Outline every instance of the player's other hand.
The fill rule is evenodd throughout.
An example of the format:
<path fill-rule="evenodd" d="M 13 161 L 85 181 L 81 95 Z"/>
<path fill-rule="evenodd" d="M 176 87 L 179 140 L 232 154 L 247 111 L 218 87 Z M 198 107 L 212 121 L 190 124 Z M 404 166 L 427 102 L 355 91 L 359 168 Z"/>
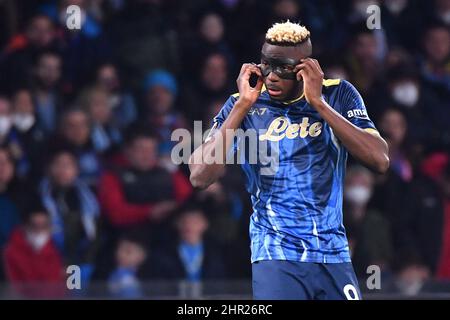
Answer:
<path fill-rule="evenodd" d="M 149 219 L 153 221 L 159 221 L 165 218 L 171 214 L 176 208 L 177 204 L 173 201 L 163 201 L 158 203 L 153 206 L 149 213 Z"/>
<path fill-rule="evenodd" d="M 258 66 L 254 64 L 247 63 L 242 65 L 241 70 L 236 82 L 238 87 L 239 93 L 239 99 L 245 106 L 249 108 L 255 103 L 259 96 L 262 90 L 263 82 L 262 74 Z M 253 88 L 250 84 L 250 79 L 252 74 L 256 74 L 258 77 L 256 85 Z"/>
<path fill-rule="evenodd" d="M 311 58 L 301 59 L 301 63 L 296 66 L 293 71 L 297 73 L 297 81 L 303 80 L 304 92 L 305 97 L 308 103 L 313 106 L 322 100 L 322 85 L 324 74 L 317 60 Z"/>

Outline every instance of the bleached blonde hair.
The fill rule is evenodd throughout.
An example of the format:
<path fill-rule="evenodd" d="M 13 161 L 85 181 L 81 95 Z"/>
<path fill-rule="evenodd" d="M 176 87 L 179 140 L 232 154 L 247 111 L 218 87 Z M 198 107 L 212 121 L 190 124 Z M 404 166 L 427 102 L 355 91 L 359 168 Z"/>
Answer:
<path fill-rule="evenodd" d="M 280 23 L 275 23 L 272 27 L 268 29 L 265 38 L 267 43 L 278 45 L 285 45 L 287 46 L 292 45 L 296 45 L 304 42 L 309 39 L 310 35 L 309 30 L 305 27 L 297 23 L 293 23 L 288 20 L 288 21 Z"/>

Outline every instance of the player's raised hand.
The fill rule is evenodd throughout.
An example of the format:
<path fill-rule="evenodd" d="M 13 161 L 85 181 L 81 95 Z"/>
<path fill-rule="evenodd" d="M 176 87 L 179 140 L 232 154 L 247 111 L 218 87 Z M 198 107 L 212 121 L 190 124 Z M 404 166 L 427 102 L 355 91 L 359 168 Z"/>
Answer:
<path fill-rule="evenodd" d="M 249 108 L 255 103 L 259 96 L 262 90 L 263 82 L 262 74 L 258 66 L 254 64 L 247 63 L 242 65 L 241 70 L 236 82 L 238 87 L 239 93 L 239 100 L 243 101 L 245 106 Z M 250 78 L 252 74 L 255 74 L 259 77 L 256 84 L 254 88 L 250 84 Z"/>
<path fill-rule="evenodd" d="M 311 58 L 301 59 L 301 63 L 296 66 L 293 71 L 297 73 L 297 80 L 303 80 L 304 92 L 305 97 L 308 103 L 313 106 L 317 102 L 321 101 L 322 97 L 322 85 L 324 74 L 317 60 Z"/>

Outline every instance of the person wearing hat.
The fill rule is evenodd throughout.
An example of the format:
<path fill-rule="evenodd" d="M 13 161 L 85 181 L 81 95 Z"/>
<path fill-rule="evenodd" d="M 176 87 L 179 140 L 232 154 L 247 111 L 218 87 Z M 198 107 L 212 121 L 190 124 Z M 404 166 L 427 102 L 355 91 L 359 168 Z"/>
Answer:
<path fill-rule="evenodd" d="M 174 129 L 187 127 L 184 117 L 175 110 L 175 104 L 178 92 L 178 87 L 177 82 L 174 76 L 166 70 L 159 69 L 148 73 L 144 80 L 143 86 L 144 92 L 144 124 L 149 126 L 159 134 L 160 141 L 159 150 L 161 156 L 170 156 L 171 150 L 174 144 L 170 138 Z"/>

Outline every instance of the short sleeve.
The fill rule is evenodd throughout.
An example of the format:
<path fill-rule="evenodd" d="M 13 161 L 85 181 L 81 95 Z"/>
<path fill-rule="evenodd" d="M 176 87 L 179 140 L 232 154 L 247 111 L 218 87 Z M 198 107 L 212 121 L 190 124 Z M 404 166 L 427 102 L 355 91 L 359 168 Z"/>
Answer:
<path fill-rule="evenodd" d="M 208 142 L 222 125 L 230 113 L 234 105 L 237 100 L 237 93 L 229 97 L 217 115 L 213 118 L 213 122 L 211 128 L 211 130 L 204 142 Z M 238 149 L 238 138 L 239 137 L 235 136 L 231 147 L 226 157 L 230 157 L 234 155 Z"/>
<path fill-rule="evenodd" d="M 219 112 L 213 119 L 213 124 L 214 126 L 217 122 L 217 128 L 221 128 L 220 127 L 228 116 L 237 100 L 237 98 L 235 95 L 231 95 L 224 104 L 220 111 Z"/>
<path fill-rule="evenodd" d="M 346 119 L 359 128 L 364 129 L 370 132 L 377 132 L 376 128 L 374 124 L 371 120 L 369 116 L 363 100 L 361 96 L 354 86 L 347 81 L 342 80 L 340 86 L 338 94 L 338 100 L 341 107 L 341 113 Z"/>
<path fill-rule="evenodd" d="M 230 113 L 237 99 L 236 95 L 231 95 L 224 104 L 223 106 L 217 115 L 213 118 L 211 126 L 211 130 L 206 139 L 205 142 L 207 142 L 215 133 L 222 125 Z"/>

